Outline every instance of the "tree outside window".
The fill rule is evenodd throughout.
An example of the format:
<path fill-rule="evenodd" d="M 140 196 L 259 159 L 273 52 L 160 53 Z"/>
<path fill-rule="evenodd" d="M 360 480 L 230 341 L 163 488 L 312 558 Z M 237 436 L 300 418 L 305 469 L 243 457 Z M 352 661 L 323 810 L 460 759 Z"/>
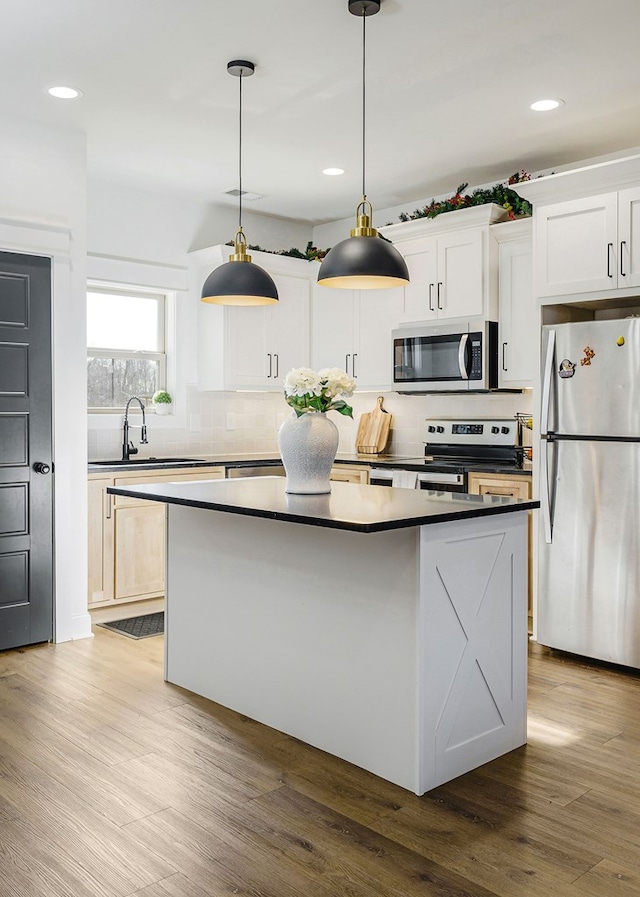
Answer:
<path fill-rule="evenodd" d="M 89 410 L 122 410 L 132 394 L 150 402 L 152 396 L 157 390 L 166 388 L 166 351 L 165 344 L 166 296 L 159 292 L 91 285 L 87 294 L 87 377 Z"/>

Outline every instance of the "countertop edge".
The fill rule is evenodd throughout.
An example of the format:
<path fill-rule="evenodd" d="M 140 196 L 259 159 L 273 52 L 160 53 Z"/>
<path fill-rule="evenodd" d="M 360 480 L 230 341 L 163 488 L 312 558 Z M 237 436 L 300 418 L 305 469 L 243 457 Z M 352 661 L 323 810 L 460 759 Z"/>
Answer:
<path fill-rule="evenodd" d="M 157 494 L 138 490 L 134 487 L 117 487 L 113 486 L 106 489 L 109 494 L 158 502 L 259 518 L 285 521 L 303 525 L 316 526 L 365 533 L 372 533 L 482 517 L 532 510 L 540 507 L 540 502 L 536 500 L 514 500 L 514 504 L 476 507 L 429 515 L 395 519 L 369 523 L 339 519 L 316 517 L 284 511 L 234 505 L 227 502 L 217 502 Z"/>

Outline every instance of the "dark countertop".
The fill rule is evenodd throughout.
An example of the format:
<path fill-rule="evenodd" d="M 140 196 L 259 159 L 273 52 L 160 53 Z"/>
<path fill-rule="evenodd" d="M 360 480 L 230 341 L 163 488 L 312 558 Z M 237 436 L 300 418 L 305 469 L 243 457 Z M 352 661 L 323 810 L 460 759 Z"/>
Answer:
<path fill-rule="evenodd" d="M 539 501 L 514 499 L 502 496 L 483 496 L 421 490 L 401 489 L 334 482 L 329 495 L 286 495 L 284 477 L 256 477 L 252 478 L 114 487 L 107 488 L 108 493 L 198 508 L 366 533 L 376 532 L 533 509 L 539 507 Z"/>
<path fill-rule="evenodd" d="M 204 468 L 211 466 L 240 467 L 282 465 L 280 453 L 238 453 L 205 455 L 179 462 L 174 459 L 152 458 L 133 460 L 127 463 L 116 460 L 112 462 L 88 462 L 88 473 L 109 473 L 126 470 L 147 470 L 197 467 Z M 357 454 L 339 452 L 335 459 L 335 464 L 349 464 L 421 471 L 426 470 L 428 465 L 414 456 Z M 484 473 L 503 473 L 518 476 L 531 476 L 531 470 L 515 468 L 511 466 L 496 464 L 475 464 L 471 462 L 439 462 L 434 462 L 434 467 L 464 469 L 468 471 L 476 471 Z"/>

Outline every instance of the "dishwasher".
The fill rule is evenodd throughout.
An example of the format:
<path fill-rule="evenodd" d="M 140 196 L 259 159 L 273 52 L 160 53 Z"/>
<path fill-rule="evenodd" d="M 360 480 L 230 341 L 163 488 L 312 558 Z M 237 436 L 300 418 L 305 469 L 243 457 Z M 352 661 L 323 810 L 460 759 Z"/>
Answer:
<path fill-rule="evenodd" d="M 231 467 L 227 468 L 227 478 L 244 478 L 253 477 L 276 476 L 284 476 L 285 472 L 282 464 L 276 463 L 272 465 Z"/>

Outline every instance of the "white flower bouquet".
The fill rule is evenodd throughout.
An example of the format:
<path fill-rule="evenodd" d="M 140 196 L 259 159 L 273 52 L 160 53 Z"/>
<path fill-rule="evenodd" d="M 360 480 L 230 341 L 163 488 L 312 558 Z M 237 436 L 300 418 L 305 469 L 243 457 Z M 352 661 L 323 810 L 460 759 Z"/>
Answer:
<path fill-rule="evenodd" d="M 356 387 L 355 381 L 343 370 L 336 368 L 329 368 L 316 372 L 308 368 L 299 368 L 290 370 L 286 377 L 284 383 L 285 400 L 294 410 L 298 417 L 305 413 L 314 412 L 325 412 L 334 410 L 346 416 L 353 417 L 353 409 L 340 396 L 351 397 Z"/>

